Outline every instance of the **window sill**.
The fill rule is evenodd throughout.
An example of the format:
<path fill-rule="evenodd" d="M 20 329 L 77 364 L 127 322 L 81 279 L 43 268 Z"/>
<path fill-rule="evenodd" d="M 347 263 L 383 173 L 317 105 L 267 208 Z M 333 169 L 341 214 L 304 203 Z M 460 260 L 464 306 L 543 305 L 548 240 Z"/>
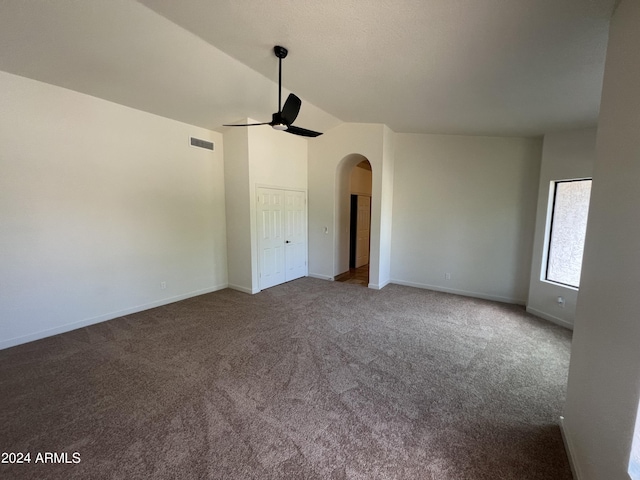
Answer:
<path fill-rule="evenodd" d="M 560 287 L 569 290 L 577 292 L 579 291 L 579 288 L 560 283 L 545 279 L 540 279 L 541 282 L 547 284 L 552 285 L 556 287 Z"/>

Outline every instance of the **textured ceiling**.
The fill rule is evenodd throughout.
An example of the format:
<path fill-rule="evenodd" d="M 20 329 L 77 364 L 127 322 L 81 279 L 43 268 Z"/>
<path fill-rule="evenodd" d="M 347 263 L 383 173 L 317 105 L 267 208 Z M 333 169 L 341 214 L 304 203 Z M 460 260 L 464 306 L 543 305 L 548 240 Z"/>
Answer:
<path fill-rule="evenodd" d="M 301 0 L 209 0 L 73 1 L 1 0 L 0 5 L 0 70 L 19 74 L 218 131 L 221 124 L 249 117 L 268 122 L 277 102 L 277 63 L 271 48 L 278 43 L 291 50 L 283 65 L 283 84 L 304 99 L 298 125 L 323 131 L 342 121 L 384 123 L 397 132 L 448 133 L 496 135 L 538 135 L 550 131 L 596 125 L 609 21 L 616 0 Z"/>
<path fill-rule="evenodd" d="M 71 89 L 131 107 L 213 130 L 221 130 L 221 124 L 248 118 L 270 121 L 277 104 L 277 58 L 272 59 L 276 74 L 267 78 L 139 3 L 129 0 L 0 0 L 0 70 Z M 323 131 L 340 123 L 338 119 L 306 102 L 295 125 Z"/>

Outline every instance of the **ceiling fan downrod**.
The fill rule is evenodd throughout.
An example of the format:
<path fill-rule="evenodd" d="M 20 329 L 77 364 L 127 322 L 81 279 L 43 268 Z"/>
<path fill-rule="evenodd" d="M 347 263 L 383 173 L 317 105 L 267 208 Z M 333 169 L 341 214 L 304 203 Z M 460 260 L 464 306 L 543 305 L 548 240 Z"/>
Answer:
<path fill-rule="evenodd" d="M 281 94 L 282 78 L 282 59 L 287 57 L 288 51 L 285 47 L 276 45 L 274 48 L 274 52 L 276 56 L 279 60 L 279 82 L 278 105 L 278 112 L 280 113 L 282 110 Z"/>

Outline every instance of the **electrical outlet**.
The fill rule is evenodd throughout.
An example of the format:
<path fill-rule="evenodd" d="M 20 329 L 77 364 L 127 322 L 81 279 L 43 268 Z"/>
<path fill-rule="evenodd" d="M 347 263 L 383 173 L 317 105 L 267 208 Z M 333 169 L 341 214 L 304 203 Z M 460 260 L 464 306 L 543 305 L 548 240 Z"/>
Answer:
<path fill-rule="evenodd" d="M 165 283 L 164 281 L 160 283 L 160 288 L 164 290 L 165 288 L 166 290 L 166 281 Z"/>

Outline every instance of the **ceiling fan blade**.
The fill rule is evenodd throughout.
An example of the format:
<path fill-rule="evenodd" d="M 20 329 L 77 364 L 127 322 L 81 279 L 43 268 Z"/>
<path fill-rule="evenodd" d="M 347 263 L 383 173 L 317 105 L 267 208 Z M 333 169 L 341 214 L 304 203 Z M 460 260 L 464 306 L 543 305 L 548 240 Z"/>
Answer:
<path fill-rule="evenodd" d="M 316 137 L 323 134 L 322 133 L 294 126 L 292 124 L 298 116 L 302 103 L 299 97 L 292 93 L 290 93 L 285 102 L 283 107 L 281 103 L 282 91 L 282 59 L 286 57 L 288 53 L 287 49 L 281 46 L 276 45 L 273 52 L 278 59 L 278 111 L 272 115 L 272 122 L 244 124 L 224 124 L 223 126 L 235 127 L 246 126 L 268 125 L 272 126 L 275 130 L 285 131 L 291 134 L 308 137 Z"/>
<path fill-rule="evenodd" d="M 286 100 L 283 108 L 281 114 L 281 118 L 287 125 L 291 125 L 297 117 L 300 110 L 301 104 L 301 99 L 291 92 Z"/>
<path fill-rule="evenodd" d="M 266 125 L 270 125 L 272 123 L 270 122 L 262 122 L 264 123 L 260 123 L 240 124 L 223 124 L 223 126 L 237 127 L 250 126 Z"/>
<path fill-rule="evenodd" d="M 291 134 L 309 137 L 316 137 L 320 135 L 322 135 L 322 133 L 290 125 L 287 130 L 284 130 L 288 133 L 292 133 Z"/>

